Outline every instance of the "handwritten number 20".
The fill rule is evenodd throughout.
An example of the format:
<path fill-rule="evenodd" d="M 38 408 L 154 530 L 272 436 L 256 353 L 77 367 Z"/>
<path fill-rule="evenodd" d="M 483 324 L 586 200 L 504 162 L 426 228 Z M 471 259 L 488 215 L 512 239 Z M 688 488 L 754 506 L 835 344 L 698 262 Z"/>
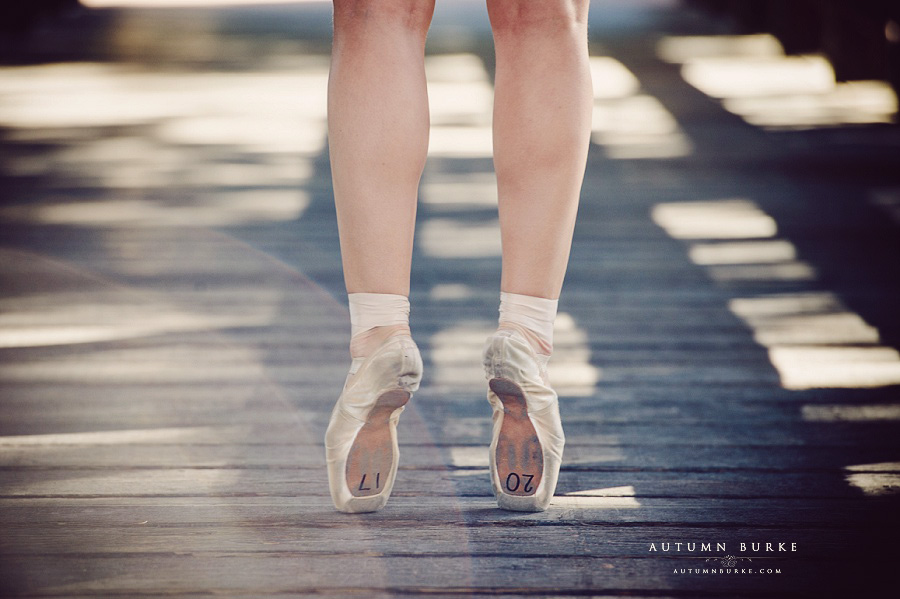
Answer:
<path fill-rule="evenodd" d="M 534 475 L 523 473 L 521 476 L 515 472 L 511 472 L 507 477 L 505 484 L 507 489 L 511 492 L 516 492 L 522 485 L 522 490 L 527 493 L 533 492 L 534 488 L 532 483 Z"/>

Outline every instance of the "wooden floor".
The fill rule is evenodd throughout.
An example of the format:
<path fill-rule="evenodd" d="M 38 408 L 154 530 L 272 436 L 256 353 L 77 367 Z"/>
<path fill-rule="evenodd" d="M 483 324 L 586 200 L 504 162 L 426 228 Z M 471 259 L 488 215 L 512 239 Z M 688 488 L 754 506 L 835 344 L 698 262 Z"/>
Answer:
<path fill-rule="evenodd" d="M 0 69 L 0 533 L 0 595 L 5 597 L 584 596 L 610 597 L 889 596 L 894 586 L 900 528 L 900 253 L 898 131 L 886 125 L 773 130 L 750 124 L 685 81 L 680 66 L 657 58 L 657 41 L 667 34 L 722 34 L 726 26 L 681 12 L 645 10 L 607 2 L 609 14 L 594 14 L 592 45 L 598 115 L 550 372 L 558 389 L 568 442 L 556 497 L 546 514 L 500 512 L 491 495 L 487 466 L 490 412 L 479 368 L 481 343 L 496 319 L 500 261 L 488 131 L 493 62 L 481 12 L 447 5 L 437 14 L 428 67 L 435 129 L 422 189 L 412 279 L 412 328 L 425 360 L 426 378 L 401 421 L 401 468 L 390 504 L 376 515 L 335 513 L 328 494 L 321 438 L 347 369 L 349 335 L 324 130 L 329 15 L 324 4 L 255 11 L 105 12 L 80 15 L 42 29 L 14 65 Z"/>

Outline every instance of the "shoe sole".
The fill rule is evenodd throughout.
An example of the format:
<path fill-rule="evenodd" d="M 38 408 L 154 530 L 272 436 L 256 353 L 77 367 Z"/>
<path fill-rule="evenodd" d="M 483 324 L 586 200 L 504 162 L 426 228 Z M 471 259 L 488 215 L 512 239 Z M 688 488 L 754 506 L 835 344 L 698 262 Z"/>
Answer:
<path fill-rule="evenodd" d="M 348 454 L 345 473 L 347 486 L 354 497 L 372 497 L 391 490 L 394 459 L 394 443 L 391 432 L 390 420 L 396 410 L 406 405 L 410 398 L 410 393 L 400 389 L 383 392 L 376 401 L 365 423 L 358 433 Z"/>
<path fill-rule="evenodd" d="M 527 413 L 527 405 L 524 393 L 515 382 L 503 378 L 494 378 L 489 381 L 489 387 L 498 397 L 504 408 L 504 414 L 495 451 L 495 461 L 502 493 L 518 497 L 533 496 L 541 482 L 543 471 L 543 453 L 537 433 Z"/>

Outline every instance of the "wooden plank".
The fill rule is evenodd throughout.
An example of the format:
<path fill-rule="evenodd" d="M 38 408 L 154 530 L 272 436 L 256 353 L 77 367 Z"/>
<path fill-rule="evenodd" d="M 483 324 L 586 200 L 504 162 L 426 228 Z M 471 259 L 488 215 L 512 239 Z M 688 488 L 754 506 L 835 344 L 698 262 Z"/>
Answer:
<path fill-rule="evenodd" d="M 794 592 L 803 591 L 812 580 L 831 580 L 840 567 L 841 560 L 791 561 L 782 566 L 782 575 L 744 575 L 735 583 L 733 575 L 693 575 L 690 580 L 679 579 L 675 569 L 704 565 L 704 560 L 559 557 L 518 557 L 512 569 L 508 557 L 383 557 L 284 555 L 146 555 L 73 557 L 55 556 L 39 559 L 11 558 L 6 565 L 20 573 L 20 578 L 7 588 L 12 592 L 86 593 L 127 592 L 209 593 L 254 591 L 262 596 L 273 593 L 317 594 L 321 592 L 346 592 L 385 587 L 398 594 L 414 594 L 437 588 L 446 594 L 528 592 L 560 595 L 579 594 L 589 589 L 599 594 L 651 591 L 668 586 L 689 585 L 693 593 L 735 593 Z"/>
<path fill-rule="evenodd" d="M 709 528 L 764 527 L 789 529 L 826 527 L 847 528 L 866 525 L 883 527 L 896 525 L 896 513 L 891 511 L 891 497 L 881 497 L 812 501 L 808 498 L 781 498 L 764 501 L 753 498 L 649 498 L 639 499 L 615 497 L 601 498 L 555 497 L 552 509 L 544 513 L 513 513 L 499 510 L 493 497 L 397 496 L 384 510 L 372 515 L 356 516 L 375 526 L 415 527 L 430 521 L 460 525 L 464 523 L 481 526 L 554 526 L 611 525 L 705 526 Z M 126 526 L 145 521 L 160 525 L 220 526 L 236 520 L 255 526 L 297 525 L 329 527 L 348 522 L 348 516 L 335 511 L 329 496 L 144 497 L 140 496 L 51 498 L 31 497 L 3 499 L 2 524 L 10 526 L 44 522 L 80 522 L 90 526 L 102 522 L 107 526 Z M 885 519 L 873 522 L 875 516 Z"/>
<path fill-rule="evenodd" d="M 185 468 L 177 464 L 177 455 L 172 455 L 172 464 L 165 468 L 143 464 L 132 455 L 126 454 L 120 463 L 92 467 L 86 459 L 79 459 L 77 465 L 65 468 L 57 464 L 0 469 L 0 498 L 31 497 L 51 497 L 204 496 L 208 497 L 255 496 L 329 496 L 324 469 L 301 469 L 290 463 L 237 466 L 233 465 L 213 465 Z M 774 499 L 781 498 L 860 499 L 859 491 L 848 485 L 843 472 L 769 472 L 730 470 L 723 472 L 659 471 L 572 470 L 564 467 L 560 475 L 558 495 L 589 492 L 610 497 L 659 498 L 741 498 Z M 402 465 L 393 496 L 420 497 L 491 497 L 488 469 L 413 468 Z"/>
<path fill-rule="evenodd" d="M 788 391 L 757 386 L 703 385 L 688 391 L 685 385 L 650 386 L 638 380 L 624 384 L 600 383 L 595 394 L 588 396 L 562 396 L 563 409 L 584 418 L 607 421 L 623 420 L 639 422 L 662 420 L 718 421 L 732 417 L 751 422 L 782 422 L 799 420 L 798 404 L 885 403 L 896 400 L 894 389 L 817 389 L 806 391 Z M 254 382 L 239 382 L 231 385 L 177 384 L 131 385 L 114 381 L 86 383 L 77 387 L 49 382 L 17 384 L 8 381 L 0 384 L 0 393 L 11 410 L 39 417 L 44 413 L 63 410 L 72 405 L 88 411 L 131 411 L 135 414 L 156 411 L 170 411 L 172 406 L 222 406 L 224 410 L 254 400 L 259 409 L 268 410 L 284 404 L 267 389 Z M 462 415 L 469 409 L 484 407 L 484 389 L 470 392 L 436 389 L 429 384 L 416 393 L 411 407 Z M 278 390 L 291 400 L 290 406 L 314 412 L 328 411 L 339 393 L 342 380 L 332 381 L 322 377 L 297 386 L 286 387 Z M 346 373 L 335 365 L 334 372 Z"/>
<path fill-rule="evenodd" d="M 558 492 L 593 496 L 559 496 L 544 515 L 502 512 L 492 499 L 486 464 L 491 421 L 479 369 L 480 339 L 457 346 L 460 362 L 446 363 L 442 333 L 460 327 L 488 332 L 496 317 L 500 259 L 496 250 L 468 259 L 432 255 L 420 234 L 413 249 L 412 325 L 426 365 L 426 377 L 400 427 L 401 467 L 391 504 L 379 514 L 347 515 L 334 511 L 327 490 L 321 437 L 348 365 L 346 343 L 349 332 L 326 147 L 315 156 L 227 144 L 183 144 L 163 133 L 186 116 L 159 105 L 159 122 L 103 127 L 0 128 L 0 158 L 37 175 L 5 169 L 0 178 L 11 211 L 0 210 L 0 309 L 3 325 L 26 332 L 18 347 L 0 347 L 0 595 L 71 597 L 202 596 L 248 597 L 553 596 L 751 597 L 793 595 L 875 596 L 896 563 L 897 496 L 888 485 L 871 497 L 847 482 L 848 466 L 870 464 L 896 475 L 898 421 L 808 422 L 804 405 L 895 405 L 897 388 L 787 392 L 750 328 L 729 310 L 730 300 L 782 292 L 830 292 L 880 332 L 882 344 L 897 344 L 897 227 L 859 200 L 876 182 L 897 185 L 896 167 L 872 149 L 837 150 L 808 133 L 762 135 L 686 85 L 677 66 L 660 63 L 652 44 L 664 32 L 645 17 L 638 28 L 620 22 L 606 49 L 635 71 L 642 89 L 673 113 L 694 147 L 690 156 L 671 160 L 610 160 L 593 144 L 561 308 L 585 338 L 557 349 L 577 348 L 600 374 L 597 384 L 576 396 L 560 392 L 568 442 Z M 807 280 L 767 280 L 760 264 L 709 268 L 690 261 L 690 240 L 673 239 L 649 217 L 654 204 L 739 197 L 757 203 L 778 222 L 776 239 L 791 243 L 815 277 Z M 307 20 L 251 12 L 191 12 L 195 23 L 218 23 L 223 29 L 203 33 L 203 46 L 221 57 L 179 66 L 191 80 L 213 68 L 244 76 L 260 71 L 297 71 L 312 59 L 324 73 L 327 56 L 297 56 L 295 21 L 327 53 L 328 8 L 318 7 L 316 35 Z M 274 180 L 243 180 L 239 193 L 300 190 L 310 202 L 294 220 L 242 222 L 216 230 L 189 216 L 237 190 L 232 183 L 251 166 L 301 164 L 309 171 Z M 780 561 L 782 576 L 679 574 L 679 568 L 707 564 L 705 556 L 650 553 L 651 542 L 798 541 L 799 554 Z M 491 175 L 490 159 L 429 159 L 418 220 L 450 219 L 462 225 L 495 221 L 495 207 L 430 203 L 429 184 Z M 164 208 L 171 227 L 145 222 L 49 224 L 47 208 L 84 209 L 84 202 L 121 202 Z M 120 160 L 106 146 L 138 140 L 153 150 L 152 187 L 111 186 L 105 175 L 145 171 L 145 151 Z M 141 44 L 163 31 L 167 57 L 185 33 L 173 25 L 185 15 L 142 12 Z M 83 48 L 103 48 L 115 66 L 114 44 L 86 43 L 80 26 L 55 41 Z M 488 39 L 471 42 L 453 34 L 453 50 L 475 51 L 492 68 Z M 230 57 L 235 38 L 259 48 L 253 59 Z M 462 284 L 463 298 L 443 298 L 437 285 Z M 693 32 L 699 22 L 692 16 L 678 25 Z M 41 331 L 75 336 L 40 340 Z M 154 161 L 172 154 L 177 165 Z M 151 79 L 163 71 L 140 68 Z M 230 173 L 221 183 L 208 174 Z"/>
<path fill-rule="evenodd" d="M 867 463 L 884 462 L 890 458 L 889 445 L 867 447 L 774 445 L 770 446 L 713 445 L 648 446 L 592 443 L 587 445 L 567 445 L 563 470 L 624 472 L 652 470 L 662 472 L 714 472 L 733 469 L 761 472 L 783 472 L 800 471 L 841 473 L 844 466 Z M 488 450 L 486 444 L 457 446 L 404 444 L 406 450 L 401 449 L 402 469 L 480 469 L 488 466 Z M 276 444 L 259 435 L 259 445 L 273 444 L 273 452 L 284 452 L 274 465 L 311 469 L 323 468 L 325 452 L 319 444 L 299 445 L 295 443 Z M 199 460 L 226 459 L 231 463 L 239 462 L 245 454 L 241 448 L 229 448 L 233 440 L 215 441 L 210 444 L 222 449 L 194 451 L 189 443 L 184 449 L 173 449 L 169 455 L 181 453 L 186 463 L 196 454 Z M 158 459 L 151 458 L 145 465 L 152 466 Z M 252 441 L 254 437 L 244 435 L 243 442 Z"/>
<path fill-rule="evenodd" d="M 239 522 L 212 526 L 145 523 L 92 527 L 86 522 L 61 521 L 8 526 L 0 542 L 0 556 L 53 555 L 71 556 L 149 554 L 255 554 L 358 555 L 362 557 L 376 553 L 383 556 L 517 556 L 626 557 L 634 558 L 707 556 L 721 550 L 717 544 L 725 544 L 725 550 L 739 554 L 742 542 L 749 556 L 815 559 L 844 556 L 852 552 L 848 546 L 872 540 L 870 529 L 740 527 L 717 529 L 689 525 L 668 527 L 632 525 L 625 527 L 601 524 L 572 527 L 547 526 L 533 532 L 540 536 L 541 543 L 522 543 L 522 534 L 514 531 L 512 525 L 452 527 L 432 520 L 422 522 L 420 526 L 381 527 L 368 524 L 364 519 L 348 518 L 345 522 L 324 526 L 243 525 Z M 340 536 L 340 548 L 335 548 L 335 535 Z M 772 543 L 770 552 L 764 544 Z"/>
<path fill-rule="evenodd" d="M 183 429 L 185 442 L 190 442 L 192 429 L 205 430 L 205 442 L 222 444 L 255 442 L 265 444 L 321 444 L 329 415 L 323 412 L 291 411 L 289 404 L 267 409 L 251 401 L 218 411 L 210 404 L 166 411 L 158 404 L 153 410 L 112 410 L 104 416 L 91 421 L 92 411 L 72 406 L 65 410 L 42 417 L 12 412 L 2 428 L 9 437 L 0 443 L 0 464 L 6 448 L 20 443 L 31 446 L 42 443 L 29 429 L 58 431 L 46 434 L 48 444 L 66 444 L 67 434 L 77 444 L 91 443 L 89 433 L 93 427 L 98 443 L 103 443 L 104 429 L 113 437 L 118 430 L 123 439 L 134 429 L 133 443 L 152 442 L 152 429 L 159 429 L 163 442 L 178 442 L 175 433 L 167 439 L 163 432 Z M 563 406 L 562 413 L 569 448 L 591 445 L 627 447 L 639 445 L 649 448 L 664 446 L 676 447 L 687 445 L 755 448 L 768 446 L 834 448 L 843 446 L 858 447 L 873 436 L 873 431 L 886 433 L 893 429 L 890 422 L 822 422 L 785 424 L 765 421 L 758 423 L 749 418 L 742 428 L 720 422 L 696 422 L 681 420 L 677 429 L 660 428 L 663 418 L 646 421 L 627 421 L 627 412 L 617 421 L 607 421 L 602 414 L 583 418 Z M 488 403 L 480 399 L 471 401 L 470 409 L 449 411 L 438 408 L 435 414 L 428 414 L 432 409 L 419 410 L 414 417 L 411 412 L 398 428 L 400 443 L 407 445 L 467 446 L 489 444 L 491 433 L 490 410 Z M 888 435 L 878 435 L 865 450 L 894 447 Z M 82 430 L 88 433 L 82 440 L 77 436 Z M 240 417 L 244 410 L 249 414 L 246 418 Z"/>

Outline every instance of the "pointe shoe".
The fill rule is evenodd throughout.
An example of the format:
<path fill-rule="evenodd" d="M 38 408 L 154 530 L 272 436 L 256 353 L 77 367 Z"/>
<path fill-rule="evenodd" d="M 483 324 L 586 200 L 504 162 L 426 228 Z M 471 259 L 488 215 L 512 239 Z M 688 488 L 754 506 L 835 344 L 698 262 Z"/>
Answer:
<path fill-rule="evenodd" d="M 407 334 L 388 337 L 369 357 L 354 359 L 342 392 L 333 410 L 325 438 L 330 493 L 337 510 L 350 513 L 371 512 L 381 509 L 389 499 L 398 467 L 399 453 L 396 428 L 399 417 L 421 380 L 423 365 L 417 346 Z"/>
<path fill-rule="evenodd" d="M 557 393 L 549 386 L 545 367 L 520 331 L 501 328 L 488 338 L 484 351 L 484 366 L 489 388 L 487 398 L 493 409 L 493 432 L 490 450 L 490 466 L 493 490 L 500 508 L 517 511 L 542 511 L 546 509 L 555 491 L 565 440 L 559 413 Z"/>

